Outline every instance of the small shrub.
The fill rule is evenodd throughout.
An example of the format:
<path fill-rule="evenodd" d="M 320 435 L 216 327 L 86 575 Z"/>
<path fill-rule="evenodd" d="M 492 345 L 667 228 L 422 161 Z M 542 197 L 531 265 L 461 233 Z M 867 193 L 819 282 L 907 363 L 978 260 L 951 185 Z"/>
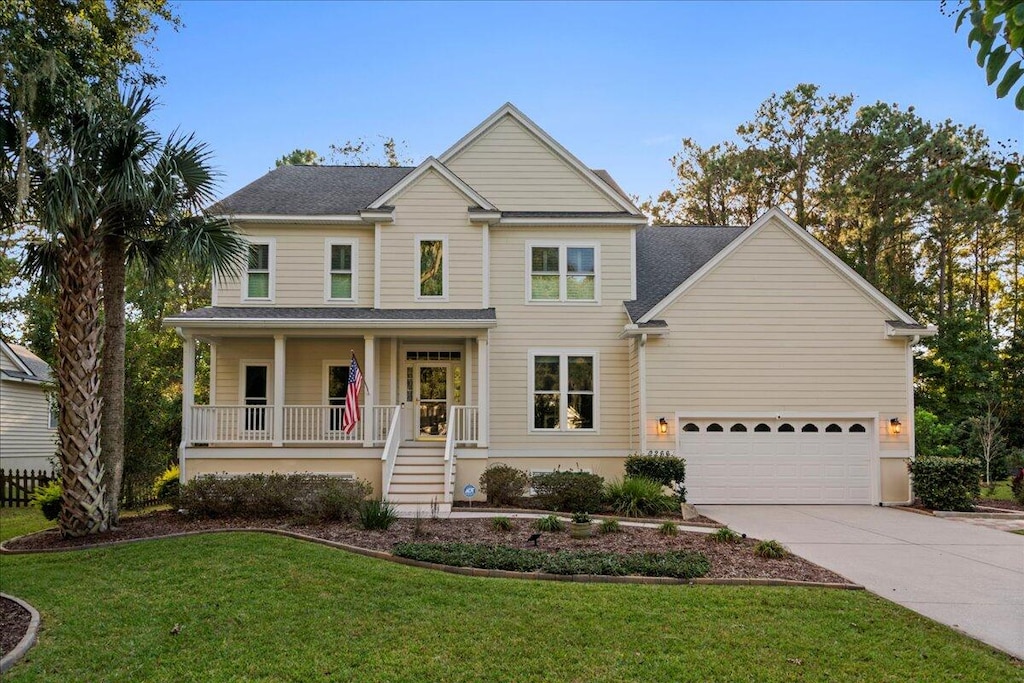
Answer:
<path fill-rule="evenodd" d="M 354 518 L 361 502 L 372 490 L 368 483 L 358 480 L 345 480 L 334 477 L 303 474 L 251 474 L 236 476 L 205 475 L 192 479 L 179 489 L 179 504 L 191 517 L 206 518 L 240 517 L 253 519 L 279 517 L 297 517 L 305 520 L 350 521 Z"/>
<path fill-rule="evenodd" d="M 757 543 L 754 548 L 755 554 L 762 558 L 771 559 L 780 559 L 784 557 L 788 554 L 786 550 L 778 541 L 772 540 L 762 540 Z"/>
<path fill-rule="evenodd" d="M 600 522 L 599 529 L 601 534 L 617 533 L 621 532 L 621 527 L 619 521 L 612 519 L 604 519 Z"/>
<path fill-rule="evenodd" d="M 480 478 L 480 484 L 481 492 L 485 494 L 489 505 L 502 506 L 515 505 L 526 492 L 529 485 L 529 478 L 526 472 L 505 464 L 492 464 L 485 469 Z"/>
<path fill-rule="evenodd" d="M 390 502 L 380 499 L 363 500 L 359 508 L 359 520 L 362 528 L 368 530 L 378 530 L 383 531 L 387 530 L 397 521 L 398 517 L 396 509 Z"/>
<path fill-rule="evenodd" d="M 547 532 L 559 532 L 564 530 L 564 524 L 561 519 L 554 515 L 550 515 L 537 519 L 534 525 L 538 531 Z"/>
<path fill-rule="evenodd" d="M 360 480 L 346 480 L 333 477 L 322 477 L 311 482 L 304 508 L 304 516 L 317 521 L 332 521 L 351 522 L 356 518 L 360 505 L 364 499 L 372 493 L 372 486 L 367 482 Z"/>
<path fill-rule="evenodd" d="M 643 478 L 658 482 L 663 486 L 671 487 L 674 491 L 677 502 L 685 502 L 686 490 L 684 485 L 685 479 L 685 460 L 674 456 L 636 455 L 628 456 L 625 463 L 625 474 L 627 478 Z"/>
<path fill-rule="evenodd" d="M 591 523 L 592 519 L 589 513 L 585 512 L 576 512 L 572 514 L 571 518 L 574 523 L 581 524 L 586 524 Z"/>
<path fill-rule="evenodd" d="M 1015 499 L 1019 504 L 1024 505 L 1024 467 L 1019 469 L 1019 470 L 1011 480 L 1011 490 Z"/>
<path fill-rule="evenodd" d="M 728 527 L 721 527 L 711 534 L 710 537 L 713 541 L 724 543 L 739 543 L 742 539 L 741 535 Z"/>
<path fill-rule="evenodd" d="M 155 498 L 160 501 L 175 504 L 179 498 L 180 488 L 180 469 L 178 465 L 172 465 L 156 478 L 152 487 L 152 493 Z"/>
<path fill-rule="evenodd" d="M 920 457 L 908 464 L 915 492 L 921 500 L 922 504 L 931 509 L 961 511 L 973 510 L 974 500 L 979 495 L 982 470 L 980 462 L 974 458 L 952 457 Z"/>
<path fill-rule="evenodd" d="M 606 497 L 613 510 L 620 515 L 628 517 L 655 516 L 669 511 L 674 507 L 672 499 L 664 494 L 662 484 L 654 480 L 637 477 L 627 477 L 621 482 L 610 482 L 605 488 Z"/>
<path fill-rule="evenodd" d="M 491 525 L 494 530 L 506 532 L 514 530 L 514 524 L 512 520 L 507 517 L 499 516 L 491 519 Z"/>
<path fill-rule="evenodd" d="M 603 502 L 603 478 L 595 474 L 570 470 L 564 471 L 558 470 L 554 472 L 534 474 L 530 481 L 541 504 L 548 508 L 560 511 L 573 512 L 599 510 Z"/>
<path fill-rule="evenodd" d="M 679 532 L 676 524 L 672 522 L 667 521 L 662 523 L 658 529 L 659 534 L 666 536 L 672 537 L 677 536 Z"/>
<path fill-rule="evenodd" d="M 589 574 L 623 576 L 666 576 L 680 578 L 697 578 L 709 572 L 710 564 L 704 555 L 692 551 L 622 554 L 592 551 L 560 551 L 553 553 L 531 549 L 458 543 L 399 543 L 392 551 L 397 556 L 439 564 L 524 572 L 541 572 L 566 575 Z"/>
<path fill-rule="evenodd" d="M 40 509 L 45 518 L 50 521 L 57 519 L 61 509 L 62 486 L 59 480 L 53 480 L 42 486 L 37 486 L 33 491 L 30 498 L 30 505 Z"/>

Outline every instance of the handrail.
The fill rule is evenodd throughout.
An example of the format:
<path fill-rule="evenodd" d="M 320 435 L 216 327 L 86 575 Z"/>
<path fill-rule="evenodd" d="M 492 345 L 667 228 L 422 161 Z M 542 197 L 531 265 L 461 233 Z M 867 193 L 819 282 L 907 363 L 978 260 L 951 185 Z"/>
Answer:
<path fill-rule="evenodd" d="M 453 491 L 454 485 L 452 479 L 455 457 L 456 435 L 455 423 L 457 407 L 453 405 L 449 407 L 447 422 L 448 429 L 445 442 L 444 461 L 444 502 L 449 504 L 453 502 Z"/>
<path fill-rule="evenodd" d="M 382 498 L 385 498 L 388 493 L 397 458 L 398 447 L 401 441 L 400 432 L 400 422 L 401 410 L 404 404 L 399 404 L 394 410 L 387 437 L 381 458 L 382 462 Z"/>

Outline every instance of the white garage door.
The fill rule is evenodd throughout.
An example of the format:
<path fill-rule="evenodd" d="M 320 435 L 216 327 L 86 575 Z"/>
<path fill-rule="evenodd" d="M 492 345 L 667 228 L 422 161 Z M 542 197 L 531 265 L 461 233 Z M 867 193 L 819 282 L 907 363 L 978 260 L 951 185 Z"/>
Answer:
<path fill-rule="evenodd" d="M 687 462 L 686 473 L 687 499 L 692 503 L 871 504 L 871 464 L 875 429 L 873 420 L 837 419 L 789 420 L 727 419 L 683 419 L 679 423 L 679 453 Z"/>

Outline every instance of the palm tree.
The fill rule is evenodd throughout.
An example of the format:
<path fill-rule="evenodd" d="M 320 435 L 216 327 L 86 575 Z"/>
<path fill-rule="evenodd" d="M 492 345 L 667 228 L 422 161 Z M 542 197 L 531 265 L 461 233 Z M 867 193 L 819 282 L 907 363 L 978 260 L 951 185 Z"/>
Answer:
<path fill-rule="evenodd" d="M 140 90 L 132 90 L 121 102 L 122 117 L 106 136 L 100 169 L 101 185 L 100 205 L 103 302 L 104 317 L 101 386 L 103 405 L 101 435 L 107 510 L 112 523 L 116 525 L 124 464 L 125 336 L 125 286 L 127 262 L 136 258 L 156 273 L 169 267 L 181 257 L 220 277 L 236 275 L 246 253 L 246 242 L 227 222 L 207 217 L 203 208 L 214 199 L 218 178 L 210 163 L 212 150 L 193 136 L 175 133 L 165 140 L 146 123 L 156 102 Z"/>

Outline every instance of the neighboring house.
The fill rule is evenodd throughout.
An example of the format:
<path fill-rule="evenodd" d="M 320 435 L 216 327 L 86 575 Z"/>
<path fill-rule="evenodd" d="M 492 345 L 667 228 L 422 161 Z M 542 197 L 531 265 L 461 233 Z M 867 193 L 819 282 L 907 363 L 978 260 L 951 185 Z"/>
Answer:
<path fill-rule="evenodd" d="M 238 281 L 214 282 L 212 306 L 166 319 L 186 339 L 182 474 L 298 471 L 358 476 L 396 503 L 460 500 L 489 463 L 505 462 L 530 471 L 582 468 L 612 479 L 623 475 L 623 460 L 630 452 L 669 451 L 688 460 L 687 488 L 692 502 L 864 503 L 905 502 L 910 496 L 905 464 L 913 451 L 912 342 L 935 330 L 918 324 L 777 209 L 747 227 L 647 227 L 646 219 L 606 172 L 588 168 L 510 104 L 504 106 L 442 154 L 413 168 L 284 166 L 271 172 L 218 203 L 217 212 L 231 216 L 252 242 L 247 270 Z M 364 372 L 363 419 L 350 435 L 340 429 L 352 352 Z M 211 344 L 210 406 L 193 405 L 195 341 Z"/>
<path fill-rule="evenodd" d="M 53 402 L 46 389 L 47 384 L 51 382 L 51 371 L 49 365 L 25 347 L 0 340 L 0 469 L 50 471 L 56 454 L 56 413 Z"/>

